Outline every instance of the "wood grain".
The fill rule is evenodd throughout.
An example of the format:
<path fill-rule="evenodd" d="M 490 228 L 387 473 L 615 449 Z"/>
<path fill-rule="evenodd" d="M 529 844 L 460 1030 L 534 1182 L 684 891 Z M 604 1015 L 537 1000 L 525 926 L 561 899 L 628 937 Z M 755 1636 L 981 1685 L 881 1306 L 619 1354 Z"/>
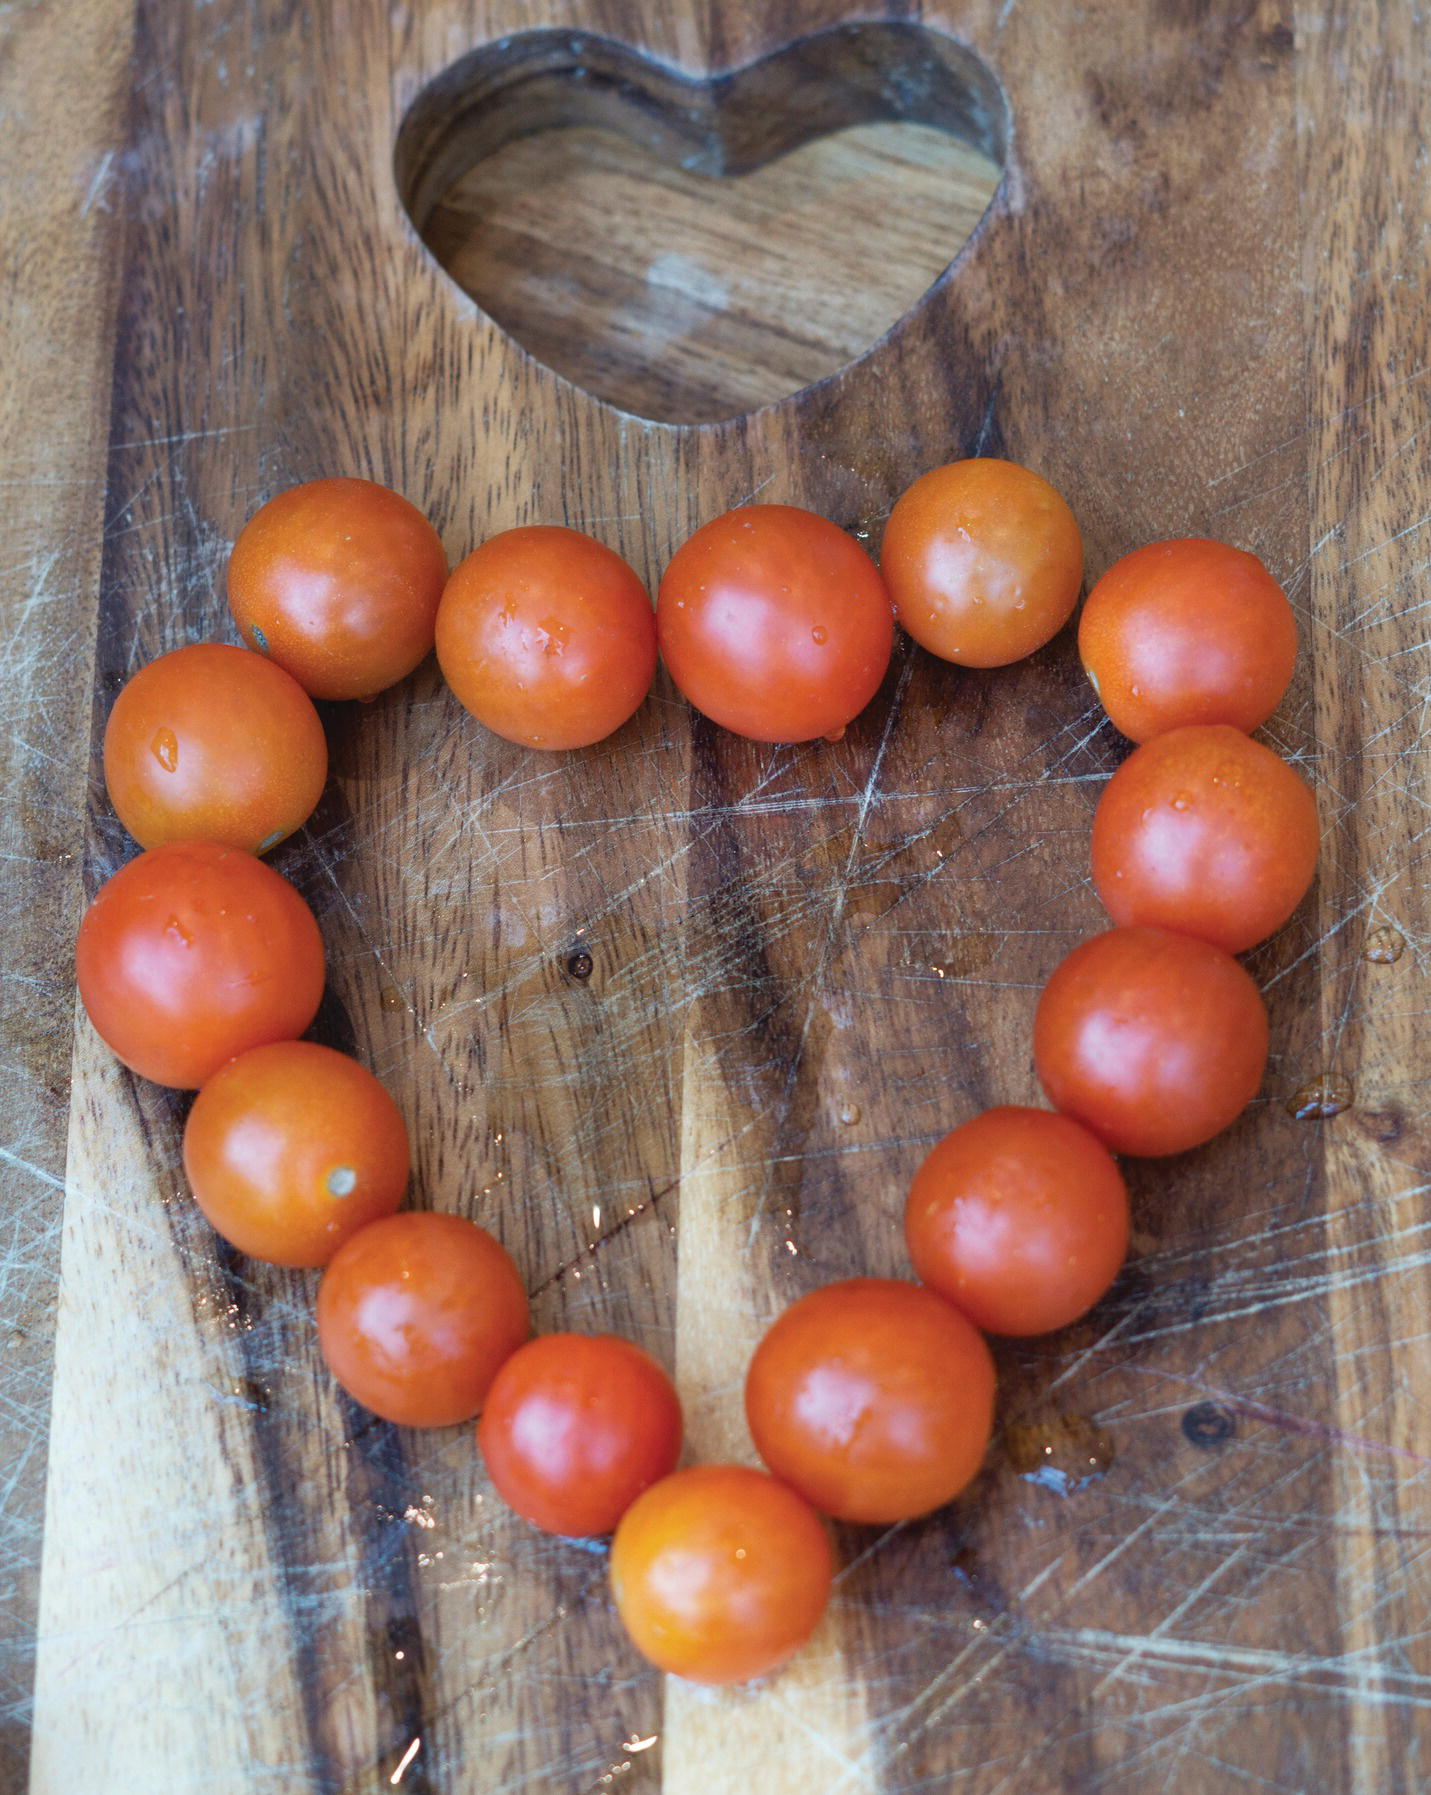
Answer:
<path fill-rule="evenodd" d="M 53 1306 L 55 1335 L 6 1409 L 5 1787 L 33 1721 L 29 1788 L 46 1795 L 717 1790 L 1222 1795 L 1382 1795 L 1425 1786 L 1427 1427 L 1413 1372 L 1427 1310 L 1427 1097 L 1415 1058 L 1428 1000 L 1424 772 L 1428 203 L 1412 152 L 1425 135 L 1425 49 L 1409 5 L 1366 17 L 1246 0 L 1085 5 L 1076 32 L 1053 0 L 941 0 L 918 11 L 998 77 L 1013 120 L 1005 185 L 959 265 L 867 356 L 778 405 L 698 428 L 624 416 L 520 350 L 437 266 L 402 205 L 401 123 L 443 73 L 534 28 L 647 52 L 685 112 L 652 112 L 664 133 L 720 118 L 719 78 L 855 14 L 844 3 L 462 0 L 322 9 L 141 0 L 72 28 L 53 5 L 7 15 L 9 93 L 54 121 L 67 91 L 99 95 L 81 125 L 35 137 L 0 237 L 45 328 L 9 324 L 22 403 L 5 420 L 35 477 L 2 489 L 16 674 L 7 755 L 12 1080 L 0 1335 Z M 603 1552 L 537 1536 L 500 1511 L 463 1429 L 418 1436 L 379 1425 L 333 1391 L 313 1350 L 310 1277 L 251 1265 L 215 1246 L 181 1189 L 182 1101 L 131 1081 L 71 1014 L 67 941 L 78 897 L 78 798 L 89 780 L 83 875 L 89 890 L 129 852 L 94 777 L 97 730 L 122 677 L 161 648 L 230 631 L 219 593 L 227 548 L 252 507 L 289 481 L 336 471 L 384 478 L 430 510 L 454 558 L 495 529 L 533 519 L 592 529 L 653 580 L 695 523 L 751 497 L 811 504 L 874 544 L 893 498 L 924 467 L 972 451 L 1027 460 L 1065 491 L 1085 528 L 1090 574 L 1145 539 L 1206 532 L 1255 548 L 1290 585 L 1305 634 L 1297 683 L 1266 735 L 1317 779 L 1328 847 L 1315 899 L 1249 962 L 1271 1004 L 1275 1053 L 1262 1100 L 1220 1141 L 1172 1163 L 1134 1167 L 1136 1254 L 1108 1302 L 1067 1334 L 998 1351 L 1004 1432 L 969 1495 L 915 1527 L 841 1530 L 837 1600 L 811 1651 L 767 1688 L 714 1694 L 662 1683 L 621 1641 L 605 1598 Z M 372 706 L 330 709 L 333 785 L 312 825 L 276 858 L 320 912 L 331 966 L 319 1037 L 361 1055 L 394 1089 L 419 1143 L 413 1201 L 482 1219 L 518 1256 L 542 1327 L 617 1328 L 675 1369 L 696 1453 L 747 1456 L 739 1386 L 748 1343 L 791 1295 L 855 1270 L 905 1275 L 896 1222 L 906 1180 L 936 1135 L 989 1101 L 1033 1101 L 1028 1025 L 1041 979 L 1100 915 L 1086 876 L 1089 814 L 1122 748 L 1090 698 L 1067 634 L 1020 668 L 967 674 L 902 645 L 877 700 L 840 743 L 771 750 L 722 736 L 661 685 L 607 747 L 545 759 L 482 735 L 427 668 Z M 23 1043 L 41 1013 L 43 1069 L 74 1051 L 62 1228 L 54 1211 L 60 1099 L 38 1091 Z M 1330 1068 L 1356 1093 L 1342 1115 L 1298 1122 L 1285 1100 Z M 789 90 L 848 111 L 824 49 Z M 1057 1443 L 1068 1493 L 1027 1477 L 1029 1438 Z"/>
<path fill-rule="evenodd" d="M 548 366 L 607 402 L 644 417 L 685 423 L 715 421 L 786 397 L 864 353 L 915 305 L 978 224 L 996 189 L 1000 170 L 982 151 L 931 126 L 890 122 L 861 125 L 803 146 L 752 172 L 724 177 L 653 162 L 650 151 L 609 129 L 573 125 L 518 138 L 480 161 L 452 187 L 430 216 L 423 235 L 440 262 L 489 315 Z"/>
<path fill-rule="evenodd" d="M 0 599 L 4 607 L 3 723 L 0 727 L 0 864 L 3 868 L 4 949 L 0 1004 L 0 1613 L 0 1789 L 22 1786 L 28 1755 L 62 1204 L 73 1005 L 65 949 L 80 916 L 87 748 L 90 730 L 117 270 L 113 249 L 131 11 L 127 2 L 102 0 L 76 21 L 51 8 L 27 8 L 0 22 L 0 119 L 4 120 L 5 176 L 0 189 L 0 437 L 6 449 L 0 481 Z M 86 95 L 82 117 L 71 108 L 76 90 Z"/>
<path fill-rule="evenodd" d="M 1310 389 L 1315 395 L 1306 456 L 1315 527 L 1299 583 L 1321 641 L 1315 692 L 1316 741 L 1328 827 L 1320 894 L 1320 1035 L 1304 1069 L 1346 1080 L 1353 1104 L 1329 1131 L 1320 1184 L 1335 1372 L 1337 1543 L 1342 1638 L 1363 1719 L 1350 1739 L 1350 1768 L 1360 1787 L 1409 1795 L 1428 1775 L 1425 1730 L 1407 1697 L 1431 1676 L 1421 1564 L 1431 1423 L 1409 1367 L 1427 1318 L 1427 1107 L 1418 1061 L 1425 1036 L 1424 959 L 1431 923 L 1425 862 L 1428 527 L 1431 517 L 1423 442 L 1431 361 L 1431 321 L 1412 291 L 1425 280 L 1431 205 L 1424 183 L 1403 179 L 1393 138 L 1404 129 L 1415 142 L 1431 126 L 1421 45 L 1411 22 L 1307 18 L 1301 82 L 1303 180 L 1330 195 L 1324 228 L 1305 248 L 1303 284 Z M 1330 130 L 1332 84 L 1365 128 L 1338 142 Z"/>

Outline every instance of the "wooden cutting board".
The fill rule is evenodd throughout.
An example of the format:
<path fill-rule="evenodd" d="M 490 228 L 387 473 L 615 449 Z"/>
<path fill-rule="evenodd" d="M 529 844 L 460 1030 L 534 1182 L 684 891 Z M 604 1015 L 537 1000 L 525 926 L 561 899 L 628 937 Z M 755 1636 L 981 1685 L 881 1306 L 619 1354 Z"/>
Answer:
<path fill-rule="evenodd" d="M 343 7 L 38 0 L 0 22 L 4 272 L 5 1018 L 0 1255 L 0 1786 L 51 1795 L 255 1795 L 289 1791 L 1014 1792 L 1408 1792 L 1429 1786 L 1428 1516 L 1427 899 L 1428 231 L 1426 39 L 1412 6 L 1292 9 L 1262 0 L 935 0 L 925 8 L 736 0 L 347 0 Z M 493 530 L 531 519 L 590 528 L 651 579 L 694 524 L 751 496 L 811 505 L 874 541 L 894 496 L 925 467 L 978 449 L 1032 463 L 1075 505 L 1093 574 L 1145 539 L 1209 533 L 1258 551 L 1289 587 L 1304 636 L 1296 684 L 1265 734 L 1315 779 L 1327 836 L 1318 888 L 1291 924 L 1248 960 L 1270 1003 L 1274 1045 L 1263 1097 L 1227 1136 L 1175 1162 L 1131 1166 L 1136 1248 L 1117 1289 L 1088 1321 L 1048 1341 L 999 1347 L 1002 1431 L 969 1494 L 918 1526 L 837 1530 L 845 1570 L 817 1641 L 768 1687 L 718 1694 L 662 1681 L 620 1639 L 604 1592 L 605 1550 L 542 1538 L 502 1512 L 463 1429 L 417 1436 L 378 1425 L 333 1391 L 313 1347 L 313 1279 L 250 1264 L 216 1246 L 185 1195 L 177 1150 L 185 1100 L 131 1080 L 74 1015 L 69 947 L 84 899 L 130 850 L 105 808 L 94 745 L 118 683 L 160 649 L 231 631 L 220 594 L 227 550 L 248 512 L 283 484 L 333 471 L 387 479 L 432 512 L 455 559 Z M 413 1201 L 477 1217 L 514 1251 L 543 1328 L 619 1329 L 678 1373 L 694 1456 L 749 1455 L 738 1395 L 749 1345 L 783 1302 L 857 1270 L 907 1276 L 896 1224 L 908 1176 L 935 1137 L 988 1101 L 1036 1101 L 1028 1034 L 1038 985 L 1101 915 L 1086 878 L 1089 815 L 1123 748 L 1090 698 L 1068 632 L 1023 667 L 970 675 L 903 646 L 879 697 L 841 743 L 768 750 L 705 727 L 666 686 L 608 747 L 547 759 L 486 737 L 426 669 L 373 705 L 331 711 L 332 787 L 312 825 L 275 858 L 319 911 L 331 962 L 319 1037 L 360 1054 L 401 1100 L 418 1143 Z M 633 128 L 662 168 L 744 166 L 832 124 L 950 123 L 1005 167 L 993 207 L 956 263 L 870 351 L 827 380 L 748 414 L 721 413 L 748 341 L 717 290 L 685 284 L 725 347 L 708 354 L 671 330 L 678 390 L 636 391 L 653 423 L 597 399 L 516 346 L 440 269 L 402 206 L 450 226 L 463 159 L 537 125 Z M 807 264 L 791 276 L 827 352 L 860 269 L 843 242 L 822 296 Z M 854 35 L 714 88 L 706 80 L 855 19 L 904 29 Z M 883 293 L 889 204 L 849 215 Z M 744 225 L 728 241 L 733 292 L 754 256 L 780 239 Z M 963 45 L 932 74 L 916 22 Z M 623 382 L 661 359 L 626 343 Z"/>

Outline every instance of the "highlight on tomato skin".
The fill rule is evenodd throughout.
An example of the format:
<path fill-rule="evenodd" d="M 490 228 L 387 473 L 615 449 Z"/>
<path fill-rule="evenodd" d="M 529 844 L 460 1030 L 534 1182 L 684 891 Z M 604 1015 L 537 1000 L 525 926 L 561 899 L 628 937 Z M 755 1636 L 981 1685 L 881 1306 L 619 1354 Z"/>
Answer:
<path fill-rule="evenodd" d="M 413 1210 L 374 1221 L 350 1237 L 332 1257 L 318 1290 L 317 1317 L 320 1350 L 335 1379 L 361 1404 L 388 1421 L 411 1427 L 442 1427 L 473 1419 L 499 1369 L 529 1336 L 528 1298 L 513 1260 L 491 1234 L 461 1216 Z"/>
<path fill-rule="evenodd" d="M 168 842 L 203 839 L 264 854 L 305 822 L 318 803 L 327 775 L 327 744 L 321 720 L 303 688 L 277 664 L 248 650 L 221 643 L 199 643 L 176 649 L 150 662 L 131 676 L 115 699 L 105 730 L 102 759 L 109 798 L 124 827 L 145 849 Z"/>
<path fill-rule="evenodd" d="M 520 1347 L 499 1370 L 487 1394 L 478 1428 L 478 1443 L 495 1489 L 512 1510 L 545 1531 L 571 1537 L 594 1537 L 612 1532 L 631 1503 L 647 1488 L 675 1470 L 682 1442 L 682 1408 L 665 1369 L 639 1347 L 617 1335 L 543 1334 Z"/>
<path fill-rule="evenodd" d="M 1116 927 L 1081 943 L 1053 971 L 1038 1002 L 1034 1027 L 1034 1061 L 1039 1080 L 1054 1107 L 1084 1125 L 1112 1151 L 1136 1157 L 1165 1157 L 1202 1145 L 1231 1124 L 1258 1093 L 1270 1043 L 1267 1011 L 1256 985 L 1244 968 L 1222 949 L 1194 937 L 1152 927 Z"/>
<path fill-rule="evenodd" d="M 408 1133 L 397 1104 L 373 1074 L 350 1057 L 310 1041 L 289 1041 L 255 1048 L 227 1062 L 204 1084 L 190 1110 L 183 1136 L 183 1160 L 190 1187 L 209 1224 L 232 1245 L 252 1258 L 289 1267 L 323 1267 L 356 1230 L 398 1209 L 407 1186 L 410 1164 Z"/>
<path fill-rule="evenodd" d="M 879 691 L 895 643 L 893 608 L 882 577 L 862 547 L 831 521 L 798 507 L 772 504 L 743 506 L 707 522 L 676 551 L 661 581 L 656 604 L 660 654 L 679 690 L 697 710 L 731 732 L 762 742 L 790 743 L 838 737 Z"/>
<path fill-rule="evenodd" d="M 1160 734 L 1133 751 L 1108 782 L 1095 811 L 1091 845 L 1093 882 L 1111 918 L 1118 924 L 1159 926 L 1206 940 L 1238 954 L 1270 936 L 1292 916 L 1315 878 L 1320 832 L 1316 803 L 1310 786 L 1281 757 L 1236 728 L 1220 724 L 1187 726 Z"/>
<path fill-rule="evenodd" d="M 1084 604 L 1077 633 L 1080 658 L 1099 699 L 1117 730 L 1138 744 L 1168 730 L 1193 724 L 1225 724 L 1249 734 L 1266 721 L 1280 702 L 1293 676 L 1298 644 L 1295 616 L 1282 588 L 1256 556 L 1224 543 L 1191 537 L 1150 543 L 1117 560 L 1095 583 Z"/>
<path fill-rule="evenodd" d="M 763 1677 L 785 1663 L 814 1632 L 828 1601 L 835 1569 L 830 1543 L 817 1513 L 792 1488 L 761 1471 L 738 1465 L 703 1465 L 674 1473 L 647 1489 L 626 1511 L 615 1533 L 610 1556 L 611 1587 L 618 1615 L 637 1649 L 657 1668 L 696 1682 L 722 1686 Z"/>
<path fill-rule="evenodd" d="M 747 1420 L 758 1452 L 771 1471 L 828 1516 L 850 1521 L 889 1523 L 919 1517 L 947 1503 L 970 1483 L 981 1466 L 992 1432 L 996 1374 L 988 1347 L 973 1323 L 942 1297 L 919 1285 L 891 1279 L 855 1278 L 817 1288 L 787 1308 L 769 1327 L 752 1356 L 744 1389 Z"/>
<path fill-rule="evenodd" d="M 1004 666 L 1030 655 L 1050 640 L 1071 617 L 1083 579 L 1083 544 L 1078 525 L 1066 501 L 1048 481 L 1026 467 L 1000 458 L 976 457 L 947 464 L 922 475 L 899 498 L 887 520 L 879 561 L 901 625 L 921 646 L 945 661 L 977 668 Z"/>
<path fill-rule="evenodd" d="M 440 537 L 421 511 L 398 493 L 365 478 L 329 477 L 306 482 L 276 494 L 249 519 L 234 544 L 226 576 L 229 606 L 244 641 L 288 671 L 311 697 L 330 700 L 369 699 L 409 674 L 433 648 L 437 609 L 449 568 Z"/>
<path fill-rule="evenodd" d="M 456 567 L 444 588 L 436 620 L 436 650 L 447 685 L 473 717 L 507 741 L 551 751 L 591 746 L 614 733 L 637 711 L 649 691 L 657 666 L 656 626 L 649 595 L 631 567 L 605 544 L 570 528 L 540 524 L 508 530 L 489 538 Z"/>
<path fill-rule="evenodd" d="M 81 922 L 75 947 L 79 994 L 94 1028 L 118 1058 L 143 1078 L 177 1089 L 198 1089 L 231 1057 L 269 1042 L 295 1039 L 308 1027 L 317 1011 L 324 985 L 324 949 L 315 918 L 300 894 L 276 871 L 244 850 L 211 842 L 167 843 L 139 854 L 102 885 Z"/>
<path fill-rule="evenodd" d="M 1130 1233 L 1128 1188 L 1111 1154 L 1088 1130 L 1064 1115 L 1016 1105 L 986 1110 L 955 1128 L 930 1150 L 911 1183 L 904 1216 L 906 1242 L 918 1278 L 987 1333 L 1026 1337 L 1055 1331 L 1076 1321 L 1104 1296 L 1122 1267 Z"/>

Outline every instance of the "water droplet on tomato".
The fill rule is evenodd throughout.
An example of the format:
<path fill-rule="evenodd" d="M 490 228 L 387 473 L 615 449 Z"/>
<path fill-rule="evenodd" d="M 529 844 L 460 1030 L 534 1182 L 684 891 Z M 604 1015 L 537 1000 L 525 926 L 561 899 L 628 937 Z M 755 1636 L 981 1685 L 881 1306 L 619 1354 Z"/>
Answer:
<path fill-rule="evenodd" d="M 1171 799 L 1171 806 L 1175 811 L 1183 812 L 1192 808 L 1193 801 L 1190 795 L 1184 792 L 1179 792 Z"/>
<path fill-rule="evenodd" d="M 815 626 L 811 632 L 811 636 L 814 643 L 818 645 L 824 645 L 828 639 L 828 630 L 822 626 Z"/>
<path fill-rule="evenodd" d="M 329 1171 L 326 1181 L 326 1187 L 330 1194 L 337 1198 L 347 1197 L 355 1189 L 357 1182 L 357 1174 L 351 1166 L 338 1166 Z"/>

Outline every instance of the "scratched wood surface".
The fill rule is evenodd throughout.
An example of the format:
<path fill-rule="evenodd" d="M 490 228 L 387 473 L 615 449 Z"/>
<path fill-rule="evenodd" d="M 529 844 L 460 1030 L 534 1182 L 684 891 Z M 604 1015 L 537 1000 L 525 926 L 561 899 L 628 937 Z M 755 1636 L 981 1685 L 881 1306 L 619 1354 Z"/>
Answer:
<path fill-rule="evenodd" d="M 1414 8 L 1092 0 L 936 0 L 919 17 L 981 61 L 899 30 L 862 32 L 720 87 L 700 84 L 872 8 L 730 0 L 416 0 L 410 7 L 34 0 L 0 17 L 3 476 L 5 1016 L 0 1253 L 0 1788 L 76 1792 L 796 1791 L 1402 1795 L 1428 1787 L 1427 1226 L 1426 584 L 1430 519 L 1426 43 Z M 1087 1322 L 1047 1342 L 998 1349 L 1003 1426 L 975 1488 L 923 1524 L 841 1531 L 837 1599 L 812 1648 L 766 1688 L 717 1695 L 661 1682 L 619 1639 L 603 1593 L 603 1551 L 537 1537 L 494 1502 L 463 1430 L 415 1436 L 373 1422 L 332 1390 L 313 1349 L 311 1278 L 252 1265 L 216 1246 L 184 1195 L 177 1148 L 185 1101 L 129 1079 L 73 1013 L 68 945 L 85 896 L 129 851 L 95 783 L 95 742 L 117 684 L 152 653 L 229 630 L 220 595 L 226 550 L 250 509 L 287 482 L 339 470 L 387 479 L 430 510 L 455 558 L 493 529 L 533 519 L 590 528 L 651 578 L 691 526 L 749 496 L 809 503 L 872 541 L 901 486 L 932 463 L 975 449 L 1030 461 L 1065 491 L 1085 528 L 1090 573 L 1153 536 L 1207 532 L 1256 549 L 1289 585 L 1304 632 L 1299 676 L 1266 737 L 1316 779 L 1326 831 L 1320 883 L 1296 919 L 1248 960 L 1271 1005 L 1274 1049 L 1262 1098 L 1225 1138 L 1174 1163 L 1132 1167 L 1136 1250 L 1114 1293 Z M 1034 1101 L 1028 1025 L 1040 980 L 1100 915 L 1085 874 L 1089 814 L 1123 748 L 1090 700 L 1067 633 L 1022 668 L 969 675 L 902 647 L 879 698 L 839 745 L 761 749 L 703 726 L 666 687 L 607 748 L 545 760 L 483 736 L 427 669 L 374 705 L 330 711 L 333 786 L 310 827 L 277 858 L 319 911 L 331 959 L 320 1037 L 363 1055 L 404 1104 L 418 1145 L 413 1200 L 483 1220 L 523 1265 L 541 1327 L 618 1328 L 677 1370 L 694 1454 L 747 1456 L 738 1385 L 750 1342 L 789 1296 L 857 1269 L 903 1274 L 896 1222 L 905 1182 L 931 1140 L 987 1101 Z M 916 119 L 937 101 L 1005 172 L 991 210 L 949 273 L 862 360 L 763 411 L 698 428 L 623 416 L 518 349 L 437 266 L 417 232 L 462 174 L 463 96 L 485 91 L 501 126 L 645 124 L 651 154 L 740 166 L 824 124 Z M 560 26 L 533 62 L 513 33 Z M 1302 1120 L 1313 1087 L 1346 1107 Z M 886 221 L 858 216 L 877 262 Z"/>

